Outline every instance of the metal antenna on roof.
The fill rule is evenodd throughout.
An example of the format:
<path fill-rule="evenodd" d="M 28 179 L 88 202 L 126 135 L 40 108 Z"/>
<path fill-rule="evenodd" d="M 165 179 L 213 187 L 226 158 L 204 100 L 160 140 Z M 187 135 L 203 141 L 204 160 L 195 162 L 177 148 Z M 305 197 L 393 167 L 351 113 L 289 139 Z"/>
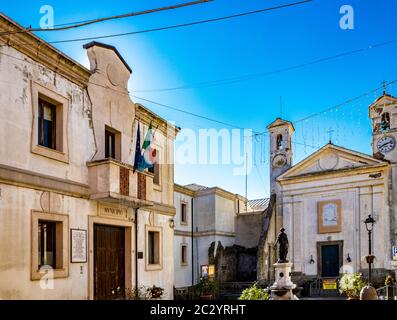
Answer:
<path fill-rule="evenodd" d="M 386 95 L 387 87 L 387 82 L 385 81 L 382 82 L 383 90 L 383 95 Z"/>
<path fill-rule="evenodd" d="M 281 119 L 283 115 L 282 114 L 282 96 L 280 96 L 280 117 Z"/>
<path fill-rule="evenodd" d="M 245 204 L 245 210 L 247 213 L 248 197 L 247 193 L 248 189 L 248 154 L 246 151 L 245 164 L 246 168 L 245 185 L 245 199 L 246 197 Z"/>

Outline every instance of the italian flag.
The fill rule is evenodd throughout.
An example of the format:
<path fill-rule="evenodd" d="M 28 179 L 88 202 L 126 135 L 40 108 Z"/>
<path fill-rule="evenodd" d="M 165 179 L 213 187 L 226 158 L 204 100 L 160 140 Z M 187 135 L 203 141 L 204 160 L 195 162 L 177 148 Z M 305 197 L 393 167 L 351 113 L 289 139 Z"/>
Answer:
<path fill-rule="evenodd" d="M 150 124 L 143 143 L 142 148 L 142 161 L 144 162 L 143 166 L 146 168 L 151 168 L 156 162 L 156 151 L 153 147 L 154 138 L 154 134 L 153 129 L 151 124 Z"/>

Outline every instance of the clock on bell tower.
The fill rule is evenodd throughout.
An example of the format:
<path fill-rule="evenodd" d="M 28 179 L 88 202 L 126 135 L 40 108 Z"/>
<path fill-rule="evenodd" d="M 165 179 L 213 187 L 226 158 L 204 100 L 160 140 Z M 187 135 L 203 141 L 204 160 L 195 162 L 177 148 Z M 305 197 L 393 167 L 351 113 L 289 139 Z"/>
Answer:
<path fill-rule="evenodd" d="M 397 136 L 397 98 L 385 93 L 375 101 L 369 108 L 369 113 L 372 123 L 372 147 L 374 156 L 387 160 L 393 163 L 397 163 L 397 150 L 396 146 Z"/>

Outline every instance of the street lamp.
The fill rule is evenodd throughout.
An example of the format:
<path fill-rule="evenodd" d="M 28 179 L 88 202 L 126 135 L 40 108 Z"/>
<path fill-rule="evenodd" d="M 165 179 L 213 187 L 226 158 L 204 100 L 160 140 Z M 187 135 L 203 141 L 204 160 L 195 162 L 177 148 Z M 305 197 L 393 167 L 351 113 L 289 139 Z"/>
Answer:
<path fill-rule="evenodd" d="M 368 243 L 369 245 L 368 256 L 366 256 L 366 260 L 368 264 L 368 284 L 361 290 L 360 295 L 360 300 L 377 300 L 378 298 L 376 291 L 374 287 L 372 287 L 372 271 L 371 267 L 375 257 L 372 254 L 372 233 L 375 221 L 371 215 L 369 215 L 367 219 L 364 221 L 366 229 L 368 233 Z"/>

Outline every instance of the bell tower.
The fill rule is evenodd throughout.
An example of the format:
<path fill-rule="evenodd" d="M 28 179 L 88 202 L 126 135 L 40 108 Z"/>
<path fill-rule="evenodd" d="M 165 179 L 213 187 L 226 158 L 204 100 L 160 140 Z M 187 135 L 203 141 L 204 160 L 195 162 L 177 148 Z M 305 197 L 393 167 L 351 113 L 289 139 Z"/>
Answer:
<path fill-rule="evenodd" d="M 369 115 L 372 122 L 372 144 L 373 154 L 376 158 L 388 160 L 392 163 L 397 163 L 397 149 L 396 145 L 397 139 L 397 98 L 394 97 L 384 92 L 382 96 L 377 99 L 369 108 Z"/>
<path fill-rule="evenodd" d="M 276 180 L 278 176 L 279 176 L 289 169 L 292 165 L 292 135 L 294 131 L 294 128 L 291 122 L 278 118 L 273 122 L 267 126 L 269 132 L 270 140 L 270 193 L 272 194 L 277 192 L 277 187 Z"/>
<path fill-rule="evenodd" d="M 391 165 L 391 169 L 389 175 L 389 186 L 391 186 L 389 190 L 390 195 L 388 203 L 389 205 L 389 221 L 390 245 L 397 245 L 397 191 L 396 187 L 397 175 L 397 148 L 396 144 L 397 138 L 397 98 L 394 97 L 384 92 L 382 96 L 377 99 L 369 108 L 369 115 L 372 122 L 372 147 L 374 157 L 390 161 Z"/>

